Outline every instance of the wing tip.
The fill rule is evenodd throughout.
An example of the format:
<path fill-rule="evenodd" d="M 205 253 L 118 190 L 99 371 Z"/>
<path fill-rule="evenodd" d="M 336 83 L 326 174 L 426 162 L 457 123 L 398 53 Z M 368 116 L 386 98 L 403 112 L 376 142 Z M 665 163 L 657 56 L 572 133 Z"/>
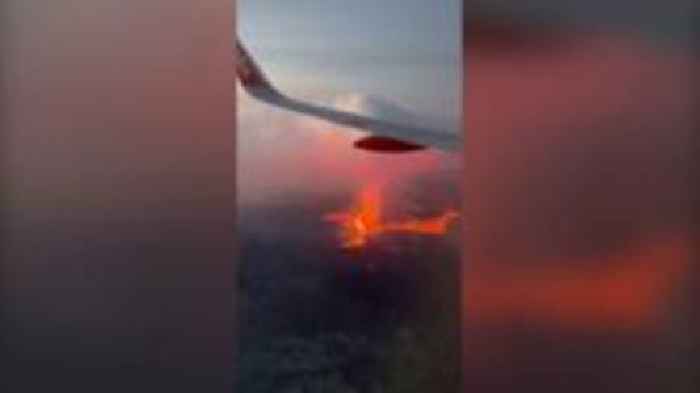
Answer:
<path fill-rule="evenodd" d="M 235 49 L 236 53 L 235 64 L 235 71 L 238 78 L 241 82 L 244 88 L 250 91 L 252 89 L 261 89 L 270 92 L 276 92 L 270 81 L 265 75 L 261 68 L 257 64 L 248 51 L 238 38 L 235 41 Z"/>

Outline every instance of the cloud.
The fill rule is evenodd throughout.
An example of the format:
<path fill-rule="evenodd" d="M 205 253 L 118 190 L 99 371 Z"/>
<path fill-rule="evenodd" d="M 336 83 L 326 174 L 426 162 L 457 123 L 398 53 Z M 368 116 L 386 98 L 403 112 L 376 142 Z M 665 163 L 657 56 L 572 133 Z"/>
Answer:
<path fill-rule="evenodd" d="M 401 124 L 416 124 L 422 121 L 416 114 L 382 97 L 376 95 L 356 94 L 346 94 L 335 97 L 333 105 L 336 109 L 362 114 L 384 120 Z"/>

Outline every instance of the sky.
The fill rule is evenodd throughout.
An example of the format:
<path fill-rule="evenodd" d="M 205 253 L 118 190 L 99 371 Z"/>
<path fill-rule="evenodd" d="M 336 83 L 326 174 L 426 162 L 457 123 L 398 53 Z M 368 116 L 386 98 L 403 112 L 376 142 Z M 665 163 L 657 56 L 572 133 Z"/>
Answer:
<path fill-rule="evenodd" d="M 344 90 L 388 96 L 399 102 L 406 100 L 410 103 L 422 102 L 423 106 L 415 109 L 433 110 L 453 101 L 458 94 L 453 85 L 461 70 L 454 66 L 460 63 L 461 2 L 456 0 L 443 1 L 438 4 L 421 0 L 398 1 L 392 0 L 379 2 L 364 0 L 351 2 L 311 0 L 297 2 L 244 0 L 238 2 L 239 35 L 270 72 L 274 81 L 284 88 L 291 88 L 294 94 L 333 88 L 338 94 Z M 439 102 L 441 105 L 430 105 L 430 101 Z"/>
<path fill-rule="evenodd" d="M 271 80 L 285 93 L 317 103 L 408 124 L 423 125 L 453 133 L 460 129 L 461 93 L 461 2 L 456 0 L 442 2 L 438 5 L 425 1 L 357 1 L 350 4 L 339 1 L 306 1 L 291 3 L 283 1 L 248 1 L 238 1 L 238 34 Z M 358 133 L 306 117 L 281 111 L 253 101 L 239 89 L 238 100 L 239 201 L 243 204 L 263 202 L 268 195 L 278 195 L 280 191 L 311 192 L 356 188 L 371 173 L 397 178 L 426 170 L 426 165 L 450 165 L 443 163 L 456 158 L 436 159 L 434 153 L 421 153 L 400 157 L 385 157 L 352 150 L 351 145 Z"/>

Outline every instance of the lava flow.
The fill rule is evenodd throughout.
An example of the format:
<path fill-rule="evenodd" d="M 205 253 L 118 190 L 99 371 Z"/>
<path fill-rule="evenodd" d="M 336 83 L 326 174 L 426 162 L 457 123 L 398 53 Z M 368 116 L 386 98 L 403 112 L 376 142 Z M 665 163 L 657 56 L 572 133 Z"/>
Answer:
<path fill-rule="evenodd" d="M 383 222 L 382 211 L 382 196 L 379 188 L 375 186 L 368 186 L 361 191 L 353 206 L 347 211 L 334 212 L 324 215 L 324 220 L 338 224 L 343 248 L 350 249 L 357 249 L 366 246 L 370 238 L 378 235 L 390 233 L 402 233 L 439 236 L 447 233 L 449 224 L 459 216 L 455 210 L 450 209 L 437 216 L 426 218 L 410 218 L 394 221 Z"/>

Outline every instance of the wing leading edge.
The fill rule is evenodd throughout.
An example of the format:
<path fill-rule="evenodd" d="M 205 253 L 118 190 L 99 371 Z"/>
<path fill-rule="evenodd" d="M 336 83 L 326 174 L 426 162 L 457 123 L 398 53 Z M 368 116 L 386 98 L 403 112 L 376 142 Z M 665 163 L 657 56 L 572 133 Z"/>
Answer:
<path fill-rule="evenodd" d="M 420 150 L 424 145 L 446 151 L 455 151 L 461 146 L 461 138 L 456 134 L 398 124 L 348 112 L 340 111 L 287 97 L 278 91 L 273 85 L 240 42 L 236 40 L 235 46 L 236 52 L 236 61 L 235 68 L 236 74 L 246 92 L 255 98 L 269 104 L 293 111 L 316 117 L 332 123 L 368 132 L 371 136 L 355 143 L 356 147 L 371 150 L 391 152 Z M 373 143 L 378 137 L 383 143 Z"/>

